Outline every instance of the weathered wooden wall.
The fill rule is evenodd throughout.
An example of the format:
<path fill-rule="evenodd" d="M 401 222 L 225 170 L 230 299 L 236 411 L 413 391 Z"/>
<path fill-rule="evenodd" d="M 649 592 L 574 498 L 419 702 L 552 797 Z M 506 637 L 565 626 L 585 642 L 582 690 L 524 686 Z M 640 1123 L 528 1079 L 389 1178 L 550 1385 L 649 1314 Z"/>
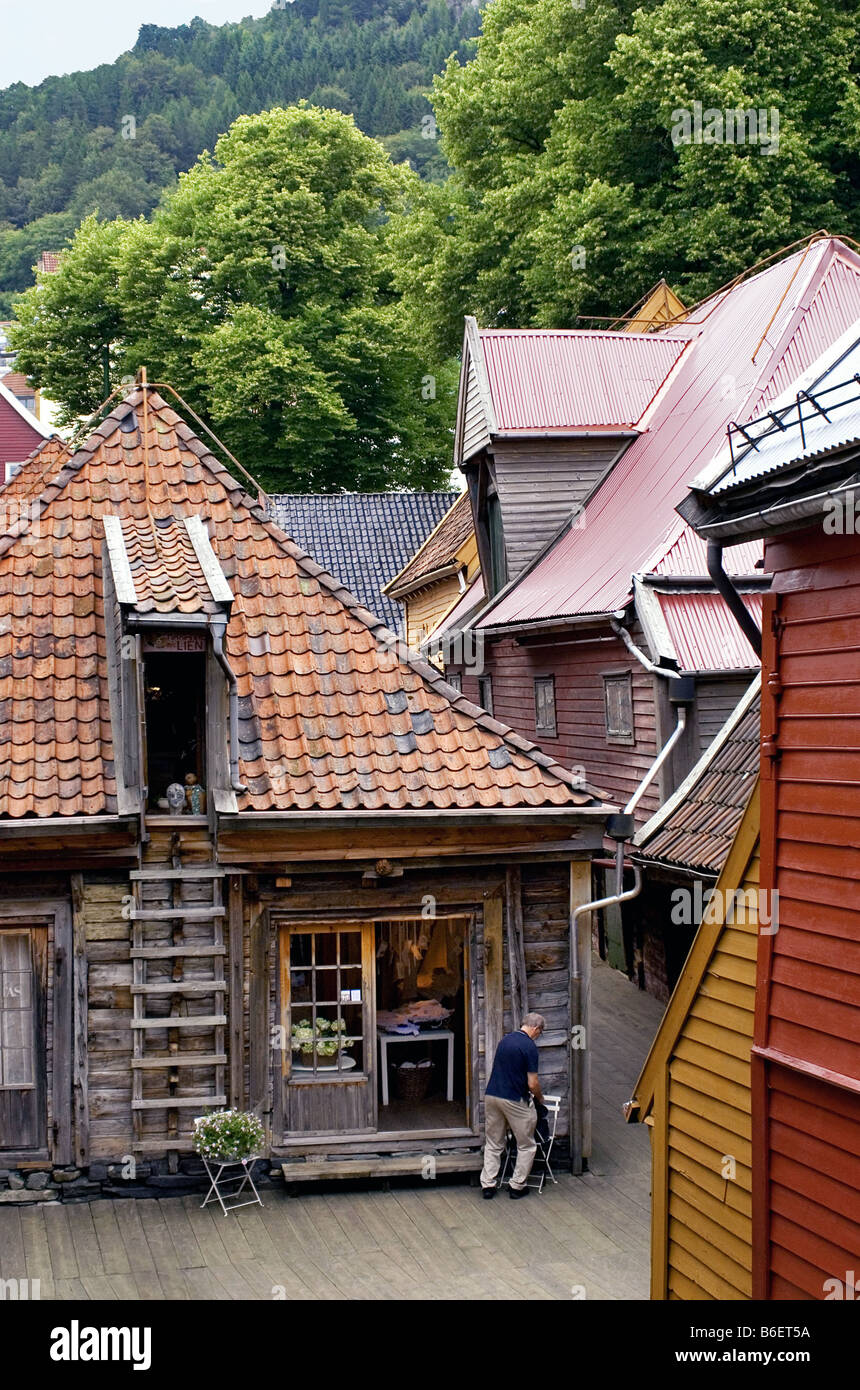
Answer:
<path fill-rule="evenodd" d="M 494 716 L 537 744 L 567 767 L 582 766 L 589 783 L 604 791 L 610 802 L 623 807 L 654 760 L 657 751 L 653 677 L 640 665 L 609 628 L 589 641 L 578 641 L 574 629 L 538 644 L 521 645 L 509 637 L 484 643 L 484 673 L 492 677 Z M 631 671 L 635 738 L 633 746 L 607 742 L 603 674 Z M 537 676 L 555 676 L 557 736 L 554 740 L 535 731 L 534 681 Z M 637 818 L 642 824 L 661 804 L 656 784 L 652 784 L 637 807 Z M 477 676 L 466 669 L 463 673 L 463 694 L 479 704 Z"/>

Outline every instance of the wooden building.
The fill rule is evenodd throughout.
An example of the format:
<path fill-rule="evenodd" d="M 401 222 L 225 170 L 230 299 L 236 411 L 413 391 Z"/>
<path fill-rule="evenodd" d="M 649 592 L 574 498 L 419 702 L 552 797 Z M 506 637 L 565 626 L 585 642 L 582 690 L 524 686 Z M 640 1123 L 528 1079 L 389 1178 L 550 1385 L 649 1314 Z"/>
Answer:
<path fill-rule="evenodd" d="M 405 610 L 405 636 L 410 646 L 420 649 L 457 604 L 479 574 L 478 552 L 468 494 L 462 493 L 423 544 L 385 587 L 386 596 L 402 603 Z"/>
<path fill-rule="evenodd" d="M 778 909 L 778 930 L 759 937 L 752 1065 L 752 1172 L 753 1296 L 772 1299 L 853 1299 L 860 1238 L 860 652 L 860 314 L 843 337 L 769 402 L 770 410 L 730 429 L 725 447 L 695 481 L 681 511 L 707 540 L 718 563 L 724 546 L 746 537 L 764 537 L 766 567 L 773 583 L 763 611 L 761 785 L 761 885 Z"/>
<path fill-rule="evenodd" d="M 637 835 L 637 855 L 649 870 L 642 906 L 662 888 L 650 910 L 662 912 L 670 936 L 686 941 L 692 924 L 694 941 L 626 1111 L 628 1120 L 649 1125 L 652 1156 L 652 1299 L 732 1300 L 752 1297 L 750 1059 L 753 1036 L 757 938 L 768 911 L 760 912 L 758 753 L 760 706 L 757 680 L 717 739 L 671 802 Z"/>
<path fill-rule="evenodd" d="M 0 1010 L 0 1167 L 70 1167 L 68 1192 L 120 1189 L 130 1155 L 139 1181 L 158 1182 L 189 1148 L 192 1116 L 226 1104 L 256 1109 L 265 1120 L 272 1159 L 289 1163 L 296 1181 L 352 1157 L 358 1168 L 390 1162 L 470 1168 L 480 1164 L 483 1087 L 495 1043 L 529 1006 L 546 1015 L 540 1067 L 546 1088 L 564 1093 L 560 1134 L 569 1131 L 570 913 L 591 896 L 590 856 L 601 843 L 608 807 L 591 787 L 452 688 L 272 522 L 262 499 L 250 496 L 154 387 L 134 387 L 79 446 L 51 461 L 34 457 L 10 484 L 30 505 L 23 522 L 0 538 Z M 427 1094 L 400 1073 L 406 1060 L 425 1073 Z M 589 1103 L 584 1089 L 575 1096 L 578 1125 Z"/>
<path fill-rule="evenodd" d="M 676 511 L 694 471 L 714 456 L 732 419 L 746 420 L 771 400 L 860 314 L 860 256 L 835 238 L 819 237 L 650 333 L 481 330 L 467 321 L 454 458 L 467 476 L 486 596 L 478 611 L 470 593 L 437 633 L 462 658 L 451 665 L 468 696 L 601 788 L 620 806 L 628 804 L 657 753 L 676 735 L 658 775 L 633 809 L 640 826 L 673 794 L 729 716 L 758 668 L 758 628 L 769 579 L 761 570 L 761 542 L 753 536 L 726 548 L 725 565 L 750 616 L 742 632 L 708 570 L 706 545 Z M 606 924 L 606 958 L 634 975 L 632 907 Z M 681 728 L 671 694 L 678 675 L 692 678 L 693 696 Z M 646 975 L 646 988 L 662 988 Z"/>
<path fill-rule="evenodd" d="M 31 391 L 28 397 L 22 397 L 22 385 L 26 389 L 26 380 L 18 373 L 10 373 L 0 377 L 0 486 L 4 483 L 30 455 L 52 436 L 53 431 L 43 425 L 28 402 L 32 399 L 35 406 L 35 394 Z M 18 389 L 12 389 L 16 384 Z"/>

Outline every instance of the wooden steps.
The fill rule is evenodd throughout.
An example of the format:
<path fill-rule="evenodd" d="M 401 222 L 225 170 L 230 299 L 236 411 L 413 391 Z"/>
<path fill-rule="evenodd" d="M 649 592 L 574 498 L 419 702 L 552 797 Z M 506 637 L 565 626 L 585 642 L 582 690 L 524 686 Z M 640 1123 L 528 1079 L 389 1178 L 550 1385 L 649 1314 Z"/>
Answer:
<path fill-rule="evenodd" d="M 129 953 L 131 959 L 202 958 L 226 955 L 226 946 L 204 945 L 181 945 L 168 947 L 148 947 L 137 949 L 132 948 Z"/>
<path fill-rule="evenodd" d="M 188 1054 L 177 1054 L 167 1057 L 133 1058 L 131 1064 L 133 1069 L 167 1069 L 202 1066 L 213 1066 L 226 1065 L 228 1060 L 225 1054 L 186 1053 Z"/>
<path fill-rule="evenodd" d="M 133 1153 L 176 1153 L 191 1150 L 190 1136 L 180 1133 L 180 1115 L 192 1111 L 196 1114 L 226 1105 L 226 997 L 224 923 L 226 912 L 222 898 L 224 871 L 213 862 L 181 865 L 182 837 L 176 834 L 165 849 L 166 862 L 145 864 L 130 874 L 134 900 L 129 916 L 132 926 L 131 958 L 133 971 L 131 990 L 133 1013 L 130 1023 L 133 1041 L 131 1106 L 134 1125 Z M 181 1094 L 180 1070 L 191 1068 L 212 1079 L 209 1094 Z M 217 1013 L 188 1014 L 186 1000 L 212 995 Z M 185 977 L 186 961 L 211 962 L 212 978 Z M 145 1121 L 153 1111 L 165 1114 L 167 1135 L 154 1138 Z M 163 1072 L 163 1084 L 153 1083 L 165 1094 L 143 1096 L 143 1075 Z M 211 1031 L 211 1040 L 204 1040 L 205 1052 L 188 1050 L 190 1030 Z M 171 1012 L 155 1017 L 147 1015 L 150 1000 L 164 1000 Z M 154 1036 L 166 1033 L 173 1051 L 163 1054 L 164 1040 L 157 1036 L 158 1056 L 147 1053 Z M 198 837 L 193 852 L 199 856 L 202 847 Z M 195 1091 L 201 1086 L 199 1075 L 193 1082 Z"/>
<path fill-rule="evenodd" d="M 226 1015 L 167 1015 L 155 1018 L 132 1018 L 130 1025 L 133 1030 L 159 1029 L 163 1031 L 177 1028 L 182 1029 L 192 1027 L 220 1027 L 226 1025 Z M 166 1058 L 164 1065 L 169 1068 L 171 1064 Z"/>
<path fill-rule="evenodd" d="M 356 1178 L 384 1178 L 394 1176 L 417 1176 L 427 1178 L 428 1160 L 432 1160 L 432 1174 L 480 1171 L 483 1165 L 482 1153 L 467 1152 L 432 1155 L 417 1153 L 402 1155 L 369 1155 L 350 1159 L 310 1160 L 282 1163 L 281 1167 L 285 1183 Z"/>
<path fill-rule="evenodd" d="M 226 916 L 226 910 L 222 905 L 204 908 L 190 907 L 163 909 L 131 909 L 128 920 L 135 921 L 165 921 L 180 920 L 192 922 L 203 922 Z"/>
<path fill-rule="evenodd" d="M 206 980 L 171 981 L 131 985 L 131 994 L 158 995 L 186 995 L 191 996 L 224 993 L 227 987 L 225 981 Z"/>
<path fill-rule="evenodd" d="M 134 882 L 155 882 L 180 879 L 184 881 L 189 881 L 224 878 L 226 870 L 212 865 L 190 865 L 184 868 L 161 866 L 144 868 L 130 871 L 130 880 Z"/>
<path fill-rule="evenodd" d="M 223 1107 L 226 1103 L 226 1095 L 207 1095 L 192 1097 L 172 1097 L 132 1101 L 132 1110 L 152 1110 L 159 1109 L 196 1108 L 202 1113 L 207 1107 L 216 1106 Z"/>

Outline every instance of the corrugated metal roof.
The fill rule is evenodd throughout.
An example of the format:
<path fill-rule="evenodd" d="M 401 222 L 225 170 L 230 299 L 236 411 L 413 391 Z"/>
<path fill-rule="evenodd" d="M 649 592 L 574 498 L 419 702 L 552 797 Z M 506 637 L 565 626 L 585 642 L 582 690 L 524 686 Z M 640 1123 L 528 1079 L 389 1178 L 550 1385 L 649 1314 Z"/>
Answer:
<path fill-rule="evenodd" d="M 722 868 L 754 786 L 759 767 L 760 733 L 760 681 L 757 677 L 716 738 L 669 801 L 639 831 L 633 844 L 637 857 L 718 875 Z"/>
<path fill-rule="evenodd" d="M 687 672 L 740 670 L 758 667 L 758 658 L 719 594 L 682 591 L 662 592 L 655 593 L 681 669 Z M 762 593 L 756 592 L 742 595 L 744 603 L 760 628 L 762 620 Z"/>
<path fill-rule="evenodd" d="M 634 429 L 687 344 L 686 336 L 618 333 L 605 331 L 481 330 L 480 337 L 498 431 L 568 431 L 576 429 Z"/>
<path fill-rule="evenodd" d="M 657 572 L 663 575 L 682 578 L 707 576 L 707 543 L 676 516 L 673 527 L 674 537 L 658 546 L 644 567 L 644 573 Z M 728 547 L 724 551 L 723 566 L 727 573 L 734 575 L 754 575 L 762 572 L 763 542 L 755 540 Z"/>
<path fill-rule="evenodd" d="M 676 336 L 689 336 L 691 343 L 650 414 L 647 431 L 633 442 L 589 502 L 577 528 L 567 533 L 533 569 L 484 611 L 479 626 L 491 627 L 579 614 L 612 612 L 628 602 L 632 574 L 641 573 L 662 537 L 669 538 L 674 510 L 687 493 L 687 479 L 713 455 L 731 419 L 750 419 L 791 343 L 798 358 L 815 349 L 818 336 L 827 333 L 827 317 L 816 308 L 804 342 L 797 339 L 797 329 L 808 319 L 826 281 L 831 281 L 824 294 L 839 299 L 842 315 L 860 316 L 860 257 L 835 239 L 820 240 L 710 300 L 671 332 Z"/>
<path fill-rule="evenodd" d="M 860 313 L 848 333 L 851 340 L 846 349 L 844 340 L 834 346 L 830 363 L 809 382 L 809 372 L 803 374 L 773 404 L 768 414 L 758 416 L 744 425 L 744 434 L 731 430 L 731 443 L 724 447 L 708 474 L 714 481 L 701 490 L 715 496 L 777 471 L 860 442 L 860 317 Z"/>

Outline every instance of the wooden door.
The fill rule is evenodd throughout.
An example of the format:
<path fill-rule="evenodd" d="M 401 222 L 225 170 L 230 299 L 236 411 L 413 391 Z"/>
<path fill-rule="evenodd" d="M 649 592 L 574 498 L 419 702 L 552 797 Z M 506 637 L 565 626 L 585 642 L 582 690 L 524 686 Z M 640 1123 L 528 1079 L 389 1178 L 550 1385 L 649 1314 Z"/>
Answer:
<path fill-rule="evenodd" d="M 0 927 L 0 1150 L 22 1151 L 44 1149 L 47 1141 L 46 1122 L 45 974 L 47 930 L 39 927 Z"/>
<path fill-rule="evenodd" d="M 375 964 L 373 923 L 340 923 L 286 924 L 281 930 L 281 1005 L 285 1044 L 283 1052 L 284 1125 L 287 1136 L 314 1134 L 324 1135 L 366 1131 L 376 1128 L 375 1035 Z"/>

